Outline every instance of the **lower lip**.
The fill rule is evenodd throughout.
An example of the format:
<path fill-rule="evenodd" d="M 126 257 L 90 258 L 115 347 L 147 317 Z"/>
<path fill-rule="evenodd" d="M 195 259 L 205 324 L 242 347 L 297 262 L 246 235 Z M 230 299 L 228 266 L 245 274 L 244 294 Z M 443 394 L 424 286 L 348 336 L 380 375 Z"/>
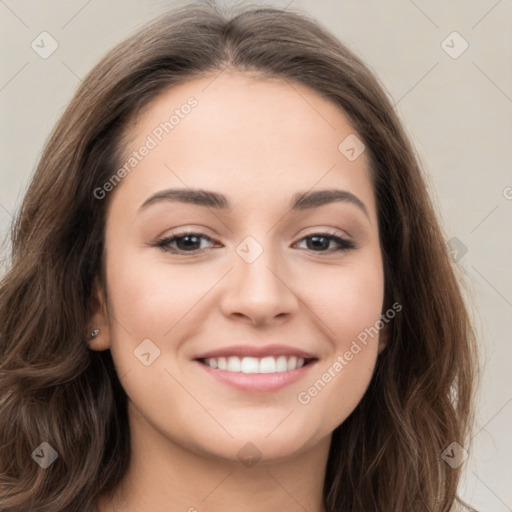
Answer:
<path fill-rule="evenodd" d="M 316 360 L 311 362 L 300 368 L 283 372 L 271 373 L 260 373 L 254 374 L 239 372 L 232 372 L 224 370 L 214 369 L 198 361 L 193 361 L 197 364 L 213 378 L 219 382 L 223 383 L 242 391 L 251 392 L 270 392 L 279 390 L 303 378 L 315 364 Z"/>

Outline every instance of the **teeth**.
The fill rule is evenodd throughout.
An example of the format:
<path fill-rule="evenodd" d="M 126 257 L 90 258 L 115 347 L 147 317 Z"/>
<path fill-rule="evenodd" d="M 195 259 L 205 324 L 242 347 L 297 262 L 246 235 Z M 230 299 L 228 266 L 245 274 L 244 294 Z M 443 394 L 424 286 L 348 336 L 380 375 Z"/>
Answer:
<path fill-rule="evenodd" d="M 287 361 L 286 356 L 281 356 L 276 359 L 276 371 L 279 372 L 287 371 Z"/>
<path fill-rule="evenodd" d="M 251 357 L 244 357 L 241 361 L 240 367 L 241 365 L 241 371 L 245 373 L 258 373 L 260 365 L 259 361 L 257 358 Z M 210 365 L 212 361 L 215 362 L 213 361 L 215 360 L 210 360 Z"/>
<path fill-rule="evenodd" d="M 295 356 L 282 356 L 275 357 L 271 356 L 262 358 L 248 357 L 241 358 L 236 356 L 203 359 L 204 363 L 208 366 L 215 369 L 226 370 L 231 372 L 256 373 L 277 373 L 294 370 L 303 367 L 305 363 L 304 358 Z"/>
<path fill-rule="evenodd" d="M 291 356 L 293 357 L 288 358 L 287 363 L 287 369 L 290 370 L 295 369 L 293 368 L 297 367 L 297 357 L 295 356 Z"/>
<path fill-rule="evenodd" d="M 231 372 L 240 372 L 241 370 L 241 362 L 239 358 L 237 357 L 229 357 L 227 361 L 227 367 L 226 369 Z"/>

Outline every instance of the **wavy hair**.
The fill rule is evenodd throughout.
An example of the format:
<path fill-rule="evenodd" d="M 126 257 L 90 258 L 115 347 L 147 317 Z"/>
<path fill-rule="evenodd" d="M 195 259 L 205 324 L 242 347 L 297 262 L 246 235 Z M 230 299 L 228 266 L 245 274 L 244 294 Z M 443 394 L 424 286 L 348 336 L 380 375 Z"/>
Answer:
<path fill-rule="evenodd" d="M 462 466 L 453 468 L 442 459 L 442 452 L 454 441 L 467 448 L 473 427 L 475 392 L 479 374 L 476 337 L 461 289 L 460 275 L 450 259 L 420 162 L 381 83 L 354 53 L 317 22 L 301 12 L 253 5 L 232 11 L 196 1 L 167 12 L 109 51 L 85 78 L 50 135 L 12 227 L 10 264 L 0 283 L 0 507 L 1 511 L 86 512 L 94 508 L 99 496 L 115 488 L 126 471 L 130 458 L 127 398 L 116 373 L 109 350 L 95 352 L 83 341 L 93 309 L 93 282 L 105 287 L 104 262 L 105 213 L 110 197 L 100 201 L 93 192 L 112 177 L 122 161 L 125 129 L 143 108 L 169 87 L 226 70 L 256 73 L 305 85 L 343 110 L 365 145 L 369 156 L 371 178 L 377 201 L 379 230 L 385 273 L 385 311 L 396 301 L 404 308 L 388 326 L 388 345 L 379 356 L 371 383 L 355 411 L 333 432 L 323 493 L 327 512 L 447 512 L 464 503 L 457 495 Z M 45 441 L 58 453 L 58 460 L 45 469 L 33 461 L 35 449 Z"/>

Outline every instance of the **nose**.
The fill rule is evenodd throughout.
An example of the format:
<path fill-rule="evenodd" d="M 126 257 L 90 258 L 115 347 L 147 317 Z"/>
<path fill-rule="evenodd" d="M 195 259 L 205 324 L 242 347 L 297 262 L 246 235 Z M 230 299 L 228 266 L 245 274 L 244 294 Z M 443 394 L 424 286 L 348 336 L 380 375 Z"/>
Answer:
<path fill-rule="evenodd" d="M 234 253 L 234 267 L 227 277 L 228 281 L 221 300 L 221 309 L 226 316 L 243 320 L 256 326 L 268 325 L 285 322 L 298 310 L 299 300 L 293 288 L 292 278 L 286 268 L 285 262 L 271 254 L 271 250 L 264 250 L 262 254 L 254 261 L 250 263 L 241 258 L 238 254 Z"/>

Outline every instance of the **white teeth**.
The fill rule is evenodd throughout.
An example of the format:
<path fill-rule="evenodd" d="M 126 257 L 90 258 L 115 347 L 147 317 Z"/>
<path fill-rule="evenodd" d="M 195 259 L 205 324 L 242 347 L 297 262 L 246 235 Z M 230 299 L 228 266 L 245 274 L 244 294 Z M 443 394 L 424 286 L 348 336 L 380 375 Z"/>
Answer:
<path fill-rule="evenodd" d="M 279 372 L 287 371 L 287 361 L 286 356 L 279 356 L 276 360 L 276 371 Z"/>
<path fill-rule="evenodd" d="M 286 356 L 282 355 L 277 357 L 270 356 L 262 358 L 248 357 L 241 358 L 236 356 L 213 358 L 204 359 L 204 363 L 210 367 L 215 369 L 226 370 L 231 372 L 256 373 L 277 373 L 294 370 L 303 367 L 305 363 L 304 358 L 293 356 Z"/>
<path fill-rule="evenodd" d="M 274 357 L 270 356 L 268 357 L 262 358 L 260 361 L 260 368 L 259 373 L 275 373 L 276 371 L 276 361 Z"/>
<path fill-rule="evenodd" d="M 291 370 L 297 367 L 297 357 L 295 356 L 291 356 L 287 361 L 287 369 L 290 370 Z"/>
<path fill-rule="evenodd" d="M 258 373 L 259 369 L 259 362 L 257 358 L 251 357 L 244 357 L 241 362 L 241 371 L 245 373 Z"/>
<path fill-rule="evenodd" d="M 229 357 L 227 361 L 227 367 L 226 369 L 231 372 L 240 372 L 241 370 L 241 362 L 239 358 L 237 357 Z"/>

